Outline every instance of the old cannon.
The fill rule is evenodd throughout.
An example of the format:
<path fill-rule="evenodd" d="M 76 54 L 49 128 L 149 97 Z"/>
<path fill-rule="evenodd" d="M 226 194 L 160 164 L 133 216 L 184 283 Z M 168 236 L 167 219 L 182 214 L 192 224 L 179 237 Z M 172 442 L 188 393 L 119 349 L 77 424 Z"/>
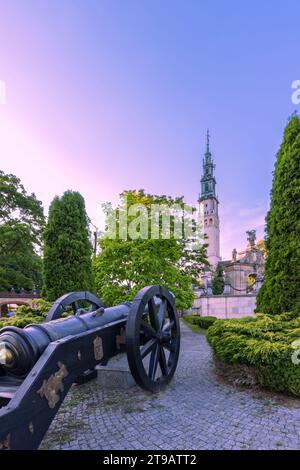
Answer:
<path fill-rule="evenodd" d="M 107 309 L 96 296 L 87 292 L 75 292 L 64 295 L 54 303 L 48 314 L 44 323 L 29 325 L 23 329 L 12 326 L 3 327 L 0 331 L 0 407 L 0 449 L 37 449 L 63 401 L 72 384 L 94 374 L 94 368 L 98 365 L 106 366 L 111 357 L 126 351 L 130 370 L 137 384 L 146 391 L 157 392 L 171 380 L 176 370 L 180 345 L 180 331 L 174 296 L 164 286 L 148 286 L 141 290 L 132 302 L 127 302 Z M 66 310 L 72 306 L 74 315 L 62 316 Z M 84 304 L 85 308 L 79 308 Z"/>

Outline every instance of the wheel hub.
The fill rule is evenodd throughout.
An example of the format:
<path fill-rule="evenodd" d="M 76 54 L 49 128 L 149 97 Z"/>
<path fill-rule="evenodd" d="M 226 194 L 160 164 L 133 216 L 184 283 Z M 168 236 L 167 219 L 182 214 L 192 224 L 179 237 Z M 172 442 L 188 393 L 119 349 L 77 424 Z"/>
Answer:
<path fill-rule="evenodd" d="M 162 332 L 162 337 L 161 339 L 162 343 L 168 343 L 170 341 L 171 337 L 171 333 L 169 332 L 164 332 L 163 334 Z"/>

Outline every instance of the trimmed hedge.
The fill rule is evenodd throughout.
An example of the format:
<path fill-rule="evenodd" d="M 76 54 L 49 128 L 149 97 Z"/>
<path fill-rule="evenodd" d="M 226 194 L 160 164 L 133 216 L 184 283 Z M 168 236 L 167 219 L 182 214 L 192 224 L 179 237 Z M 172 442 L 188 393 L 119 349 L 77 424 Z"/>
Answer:
<path fill-rule="evenodd" d="M 203 316 L 187 314 L 183 316 L 184 320 L 191 324 L 196 325 L 203 329 L 206 329 L 210 327 L 217 319 L 216 317 L 210 316 Z"/>
<path fill-rule="evenodd" d="M 0 319 L 0 329 L 6 326 L 15 326 L 21 328 L 23 328 L 29 324 L 38 323 L 44 322 L 42 317 L 35 316 L 35 317 L 26 316 L 24 317 L 14 317 L 7 319 L 8 318 L 2 319 Z"/>
<path fill-rule="evenodd" d="M 22 305 L 17 307 L 15 315 L 12 317 L 4 317 L 0 318 L 0 329 L 6 326 L 15 326 L 23 328 L 29 324 L 36 323 L 42 323 L 45 319 L 53 303 L 42 299 L 37 299 L 34 303 L 33 307 L 26 305 Z M 66 317 L 73 315 L 73 310 L 71 306 L 68 306 L 61 316 Z"/>
<path fill-rule="evenodd" d="M 207 333 L 207 339 L 217 357 L 228 364 L 244 364 L 255 368 L 258 385 L 272 390 L 300 396 L 300 364 L 293 364 L 292 357 L 296 350 L 300 348 L 300 317 L 293 314 L 285 314 L 274 316 L 270 316 L 258 313 L 256 317 L 247 317 L 240 319 L 233 319 L 217 321 L 210 327 Z"/>
<path fill-rule="evenodd" d="M 16 326 L 22 328 L 29 324 L 35 323 L 39 323 L 43 322 L 48 312 L 52 305 L 53 304 L 42 299 L 39 299 L 35 301 L 33 308 L 27 305 L 22 305 L 16 308 L 16 312 L 14 316 L 9 318 L 7 317 L 0 318 L 0 328 L 7 326 Z"/>

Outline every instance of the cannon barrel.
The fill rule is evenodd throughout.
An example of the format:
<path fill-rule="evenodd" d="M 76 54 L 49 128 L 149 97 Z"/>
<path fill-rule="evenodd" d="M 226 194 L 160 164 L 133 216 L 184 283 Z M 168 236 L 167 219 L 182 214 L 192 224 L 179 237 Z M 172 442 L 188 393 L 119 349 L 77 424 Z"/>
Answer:
<path fill-rule="evenodd" d="M 114 307 L 106 308 L 101 307 L 95 311 L 59 319 L 40 324 L 30 324 L 23 329 L 13 326 L 7 326 L 0 330 L 0 361 L 2 369 L 14 376 L 25 376 L 31 369 L 50 343 L 66 337 L 74 335 L 106 325 L 127 318 L 130 310 L 131 303 L 129 302 Z"/>
<path fill-rule="evenodd" d="M 130 371 L 137 384 L 146 391 L 157 392 L 169 383 L 176 370 L 180 346 L 180 329 L 174 296 L 164 287 L 158 284 L 141 289 L 132 301 L 104 309 L 103 302 L 90 292 L 72 292 L 61 297 L 52 306 L 44 323 L 28 325 L 23 329 L 8 325 L 0 331 L 0 449 L 37 449 L 73 382 L 82 383 L 80 377 L 88 377 L 88 381 L 97 373 L 95 368 L 99 365 L 103 366 L 116 354 L 126 352 Z M 62 314 L 71 306 L 75 315 L 63 318 Z M 82 310 L 78 307 L 89 303 L 91 311 Z"/>
<path fill-rule="evenodd" d="M 132 304 L 130 301 L 116 306 L 107 308 L 101 307 L 94 311 L 62 318 L 39 324 L 30 324 L 23 329 L 13 326 L 9 326 L 5 327 L 0 330 L 0 362 L 2 370 L 11 375 L 23 377 L 27 375 L 50 343 L 66 337 L 74 335 L 119 321 L 128 317 Z M 162 300 L 155 297 L 154 302 L 157 308 Z M 145 311 L 145 315 L 148 310 L 147 305 Z"/>

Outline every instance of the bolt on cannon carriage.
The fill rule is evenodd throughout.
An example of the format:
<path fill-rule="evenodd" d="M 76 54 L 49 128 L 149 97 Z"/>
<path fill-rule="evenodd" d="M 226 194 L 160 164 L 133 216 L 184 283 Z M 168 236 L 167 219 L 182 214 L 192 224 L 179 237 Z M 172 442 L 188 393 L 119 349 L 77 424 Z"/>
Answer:
<path fill-rule="evenodd" d="M 162 286 L 147 286 L 140 291 L 133 301 L 106 308 L 98 298 L 89 292 L 75 292 L 64 295 L 55 302 L 49 311 L 44 323 L 29 325 L 23 329 L 12 326 L 3 327 L 0 331 L 0 407 L 0 449 L 37 449 L 71 386 L 75 382 L 80 383 L 87 377 L 95 376 L 95 366 L 100 365 L 105 366 L 112 357 L 119 353 L 126 352 L 130 370 L 137 384 L 146 391 L 157 392 L 171 380 L 177 367 L 180 345 L 180 330 L 174 295 Z M 75 313 L 67 317 L 61 317 L 70 305 Z M 78 307 L 83 301 L 90 306 L 84 310 Z"/>

